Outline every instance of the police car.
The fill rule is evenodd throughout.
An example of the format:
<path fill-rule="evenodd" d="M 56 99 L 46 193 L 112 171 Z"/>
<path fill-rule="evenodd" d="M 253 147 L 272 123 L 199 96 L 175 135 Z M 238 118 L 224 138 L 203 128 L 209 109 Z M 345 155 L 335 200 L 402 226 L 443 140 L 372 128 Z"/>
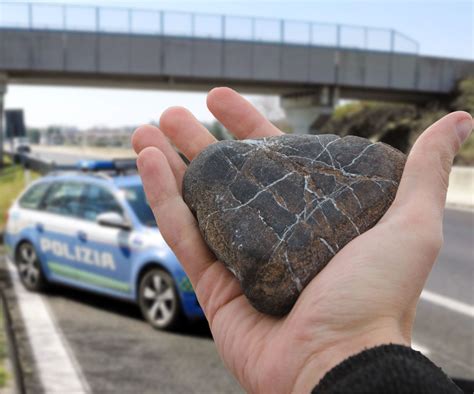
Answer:
<path fill-rule="evenodd" d="M 203 317 L 203 313 L 198 303 L 189 280 L 179 262 L 162 237 L 146 200 L 140 178 L 136 173 L 129 174 L 123 169 L 131 166 L 117 161 L 89 161 L 80 163 L 81 169 L 88 171 L 51 173 L 30 185 L 8 211 L 5 239 L 8 256 L 16 263 L 21 281 L 29 291 L 42 291 L 51 283 L 59 283 L 131 301 L 137 302 L 145 318 L 153 327 L 160 329 L 174 329 L 184 318 L 195 319 Z"/>

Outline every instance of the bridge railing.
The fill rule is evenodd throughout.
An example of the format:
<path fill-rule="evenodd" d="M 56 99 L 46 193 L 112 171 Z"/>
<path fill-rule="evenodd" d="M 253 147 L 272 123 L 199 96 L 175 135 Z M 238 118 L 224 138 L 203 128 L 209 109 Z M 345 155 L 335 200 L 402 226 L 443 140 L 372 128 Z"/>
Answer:
<path fill-rule="evenodd" d="M 419 43 L 396 30 L 390 29 L 315 22 L 223 15 L 167 11 L 152 9 L 145 9 L 110 7 L 100 7 L 66 4 L 4 2 L 0 4 L 0 28 L 11 28 L 116 33 L 173 36 L 196 38 L 206 38 L 306 45 L 313 46 L 324 46 L 405 53 L 419 53 Z"/>

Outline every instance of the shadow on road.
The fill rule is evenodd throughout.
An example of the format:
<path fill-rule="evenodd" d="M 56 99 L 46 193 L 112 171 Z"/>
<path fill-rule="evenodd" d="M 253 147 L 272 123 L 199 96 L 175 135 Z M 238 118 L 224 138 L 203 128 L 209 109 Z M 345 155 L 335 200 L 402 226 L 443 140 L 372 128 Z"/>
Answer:
<path fill-rule="evenodd" d="M 146 324 L 142 316 L 138 306 L 133 303 L 114 298 L 91 293 L 83 290 L 62 286 L 58 284 L 54 284 L 47 290 L 46 296 L 53 298 L 64 298 L 98 309 L 123 316 L 137 321 L 137 324 Z M 187 321 L 180 328 L 173 331 L 174 334 L 213 339 L 206 319 L 194 321 Z M 151 325 L 149 330 L 152 330 Z"/>

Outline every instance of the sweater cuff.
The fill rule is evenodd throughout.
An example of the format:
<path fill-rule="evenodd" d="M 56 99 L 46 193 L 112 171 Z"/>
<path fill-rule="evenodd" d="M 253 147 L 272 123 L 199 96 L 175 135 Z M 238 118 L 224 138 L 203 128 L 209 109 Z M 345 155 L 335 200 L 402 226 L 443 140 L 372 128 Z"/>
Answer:
<path fill-rule="evenodd" d="M 419 352 L 405 346 L 390 344 L 367 349 L 346 359 L 327 373 L 312 391 L 312 394 L 359 393 L 385 393 L 389 394 L 412 393 L 463 393 L 460 389 L 447 377 L 441 369 Z"/>

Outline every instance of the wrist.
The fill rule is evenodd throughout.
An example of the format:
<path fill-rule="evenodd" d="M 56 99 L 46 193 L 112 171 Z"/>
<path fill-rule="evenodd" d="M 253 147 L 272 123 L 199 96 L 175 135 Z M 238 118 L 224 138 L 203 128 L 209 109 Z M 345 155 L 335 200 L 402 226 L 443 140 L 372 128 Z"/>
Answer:
<path fill-rule="evenodd" d="M 322 349 L 314 353 L 313 356 L 308 358 L 295 382 L 292 392 L 299 393 L 309 393 L 316 386 L 326 373 L 346 359 L 363 351 L 378 346 L 388 344 L 397 344 L 406 346 L 410 346 L 410 339 L 404 337 L 398 329 L 384 328 L 366 330 L 362 335 L 355 334 L 347 336 L 345 339 L 334 340 L 334 342 Z"/>

